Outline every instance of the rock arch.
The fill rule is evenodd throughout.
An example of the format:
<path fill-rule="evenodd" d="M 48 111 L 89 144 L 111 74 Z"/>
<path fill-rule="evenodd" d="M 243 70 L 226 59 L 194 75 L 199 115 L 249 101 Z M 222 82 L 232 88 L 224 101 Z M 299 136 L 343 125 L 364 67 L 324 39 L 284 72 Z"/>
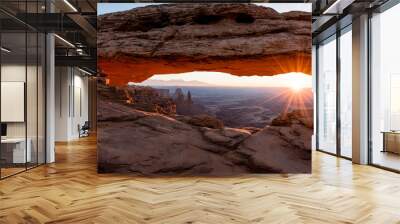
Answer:
<path fill-rule="evenodd" d="M 195 71 L 218 71 L 240 76 L 253 75 L 268 76 L 292 72 L 300 72 L 311 75 L 311 13 L 295 12 L 279 13 L 272 9 L 252 4 L 240 4 L 216 3 L 214 4 L 170 4 L 150 6 L 134 9 L 127 11 L 103 15 L 98 18 L 98 67 L 109 79 L 111 84 L 122 85 L 129 81 L 138 82 L 144 81 L 155 74 L 162 74 L 181 73 Z"/>

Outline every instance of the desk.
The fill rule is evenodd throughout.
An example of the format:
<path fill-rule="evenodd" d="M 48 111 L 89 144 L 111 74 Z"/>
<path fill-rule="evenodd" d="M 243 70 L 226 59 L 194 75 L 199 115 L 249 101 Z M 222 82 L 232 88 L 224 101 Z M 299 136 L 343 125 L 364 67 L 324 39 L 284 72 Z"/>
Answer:
<path fill-rule="evenodd" d="M 12 152 L 12 161 L 8 161 L 11 163 L 17 164 L 22 163 L 31 162 L 31 143 L 32 145 L 31 139 L 28 138 L 26 142 L 28 143 L 25 152 L 25 138 L 8 138 L 4 139 L 1 139 L 2 151 L 2 155 L 4 151 L 5 152 L 10 151 Z M 10 146 L 14 148 L 9 149 Z"/>
<path fill-rule="evenodd" d="M 400 131 L 385 131 L 380 133 L 384 134 L 383 135 L 383 148 L 382 152 L 390 152 L 398 154 L 400 154 Z"/>

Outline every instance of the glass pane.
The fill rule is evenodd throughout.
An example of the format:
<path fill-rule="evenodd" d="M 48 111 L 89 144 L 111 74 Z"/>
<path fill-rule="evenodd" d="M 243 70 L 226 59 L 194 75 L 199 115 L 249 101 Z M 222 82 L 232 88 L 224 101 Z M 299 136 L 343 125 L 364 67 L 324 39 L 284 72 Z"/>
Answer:
<path fill-rule="evenodd" d="M 37 136 L 38 128 L 38 118 L 37 120 L 38 112 L 37 102 L 38 94 L 37 96 L 38 87 L 37 89 L 38 77 L 38 69 L 37 65 L 38 61 L 38 51 L 37 47 L 38 43 L 38 37 L 36 32 L 28 32 L 27 35 L 27 54 L 28 52 L 27 59 L 27 89 L 26 99 L 27 107 L 27 133 L 28 153 L 30 150 L 28 161 L 27 168 L 33 167 L 37 165 L 38 156 L 37 152 L 38 148 Z"/>
<path fill-rule="evenodd" d="M 25 101 L 26 81 L 26 36 L 25 32 L 15 33 L 3 33 L 1 35 L 1 40 L 2 48 L 8 50 L 1 50 L 2 55 L 1 60 L 1 119 L 2 125 L 1 156 L 1 169 L 2 177 L 8 176 L 24 170 L 26 165 L 26 161 L 30 159 L 30 150 L 27 151 L 26 136 Z"/>
<path fill-rule="evenodd" d="M 341 71 L 340 84 L 340 109 L 341 131 L 341 155 L 347 157 L 352 158 L 352 34 L 351 30 L 341 35 L 340 40 L 340 67 Z"/>
<path fill-rule="evenodd" d="M 0 145 L 0 175 L 2 178 L 35 166 L 39 163 L 45 163 L 45 76 L 44 72 L 45 58 L 45 35 L 27 26 L 22 22 L 11 17 L 4 13 L 0 12 L 0 16 L 2 23 L 0 23 L 1 38 L 1 87 L 2 92 L 1 103 L 2 141 Z M 39 17 L 25 17 L 26 13 L 41 13 L 45 12 L 45 0 L 34 1 L 0 1 L 0 7 L 10 12 L 23 20 L 26 19 L 34 19 Z"/>
<path fill-rule="evenodd" d="M 45 35 L 40 33 L 39 32 L 38 39 L 39 37 L 38 44 L 38 75 L 37 79 L 38 83 L 38 136 L 38 164 L 42 164 L 45 163 L 45 56 L 46 58 L 45 49 Z"/>
<path fill-rule="evenodd" d="M 336 42 L 335 37 L 332 37 L 332 40 L 327 42 L 320 45 L 318 49 L 318 121 L 318 149 L 325 151 L 332 153 L 336 153 Z"/>
<path fill-rule="evenodd" d="M 372 19 L 372 72 L 371 88 L 372 88 L 371 98 L 372 144 L 372 163 L 393 169 L 400 170 L 400 107 L 399 103 L 400 87 L 400 64 L 398 58 L 398 52 L 400 52 L 400 45 L 397 43 L 400 38 L 400 34 L 397 29 L 393 29 L 400 20 L 400 5 L 397 5 L 392 8 L 380 14 L 375 15 Z"/>

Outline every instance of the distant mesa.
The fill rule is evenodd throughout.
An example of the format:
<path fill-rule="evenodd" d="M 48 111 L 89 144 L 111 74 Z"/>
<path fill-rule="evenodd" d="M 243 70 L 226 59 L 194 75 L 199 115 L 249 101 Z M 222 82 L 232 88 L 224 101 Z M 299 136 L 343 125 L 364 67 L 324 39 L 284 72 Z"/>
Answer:
<path fill-rule="evenodd" d="M 210 86 L 211 84 L 199 81 L 191 80 L 193 81 L 186 81 L 181 79 L 167 80 L 163 80 L 149 79 L 143 82 L 137 84 L 139 85 L 158 86 L 200 86 Z"/>
<path fill-rule="evenodd" d="M 273 9 L 253 4 L 228 3 L 200 4 L 183 4 L 168 4 L 136 8 L 128 11 L 106 14 L 98 17 L 98 65 L 100 70 L 107 75 L 111 85 L 124 85 L 130 81 L 139 83 L 146 80 L 155 74 L 173 74 L 197 71 L 211 71 L 228 73 L 233 75 L 242 76 L 252 75 L 269 76 L 293 72 L 311 74 L 311 13 L 303 12 L 296 12 L 278 13 Z"/>

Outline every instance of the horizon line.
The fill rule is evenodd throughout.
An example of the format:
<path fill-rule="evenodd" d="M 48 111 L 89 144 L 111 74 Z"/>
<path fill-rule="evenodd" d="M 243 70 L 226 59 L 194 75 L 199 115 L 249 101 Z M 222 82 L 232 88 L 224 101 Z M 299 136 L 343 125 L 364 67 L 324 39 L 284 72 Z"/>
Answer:
<path fill-rule="evenodd" d="M 126 84 L 129 86 L 135 85 L 138 86 L 159 87 L 226 87 L 239 88 L 237 87 L 244 88 L 292 88 L 288 86 L 232 86 L 226 85 L 228 86 L 218 85 L 211 85 L 213 84 L 207 85 L 186 85 L 188 86 L 180 85 L 148 85 L 139 83 L 135 83 L 133 84 Z M 312 87 L 304 87 L 300 89 L 312 89 Z"/>

